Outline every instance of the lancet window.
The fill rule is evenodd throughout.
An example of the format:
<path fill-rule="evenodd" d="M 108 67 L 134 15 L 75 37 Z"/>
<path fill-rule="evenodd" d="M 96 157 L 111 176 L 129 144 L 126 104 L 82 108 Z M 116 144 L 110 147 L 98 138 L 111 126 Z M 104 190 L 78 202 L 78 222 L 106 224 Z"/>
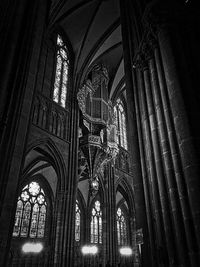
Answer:
<path fill-rule="evenodd" d="M 122 99 L 118 99 L 114 109 L 115 115 L 117 120 L 119 136 L 118 137 L 118 144 L 125 149 L 127 149 L 127 133 L 126 118 L 123 104 L 121 100 Z"/>
<path fill-rule="evenodd" d="M 65 108 L 66 106 L 67 90 L 69 77 L 69 63 L 68 52 L 67 48 L 62 39 L 60 35 L 58 35 L 57 38 L 57 56 L 56 69 L 54 85 L 53 94 L 53 100 L 61 106 Z"/>
<path fill-rule="evenodd" d="M 117 211 L 117 233 L 118 245 L 127 245 L 128 241 L 127 234 L 127 224 L 126 219 L 122 210 L 120 209 L 122 208 L 118 208 Z"/>
<path fill-rule="evenodd" d="M 81 227 L 81 212 L 80 210 L 78 201 L 76 201 L 76 205 L 75 216 L 75 241 L 78 241 L 76 242 L 80 241 L 80 239 L 81 231 L 80 233 Z"/>
<path fill-rule="evenodd" d="M 47 206 L 46 197 L 44 192 L 38 182 L 32 181 L 27 185 L 23 188 L 18 198 L 16 211 L 15 216 L 15 220 L 13 232 L 13 237 L 43 238 L 45 234 L 45 226 L 47 214 Z"/>
<path fill-rule="evenodd" d="M 90 232 L 91 234 L 91 243 L 102 243 L 102 212 L 100 203 L 98 200 L 96 201 L 95 202 L 91 212 Z"/>

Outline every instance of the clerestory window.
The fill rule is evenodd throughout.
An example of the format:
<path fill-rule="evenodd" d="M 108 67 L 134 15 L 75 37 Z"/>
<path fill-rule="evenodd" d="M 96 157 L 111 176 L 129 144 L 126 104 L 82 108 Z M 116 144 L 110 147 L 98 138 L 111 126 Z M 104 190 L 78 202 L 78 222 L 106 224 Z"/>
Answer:
<path fill-rule="evenodd" d="M 120 98 L 119 100 L 118 98 L 117 103 L 114 108 L 115 115 L 117 120 L 118 130 L 119 134 L 118 139 L 118 144 L 122 147 L 127 150 L 127 133 L 126 118 L 123 104 Z"/>
<path fill-rule="evenodd" d="M 66 107 L 67 91 L 69 77 L 69 63 L 68 52 L 67 48 L 62 39 L 60 35 L 58 35 L 57 38 L 57 56 L 56 69 L 54 85 L 53 94 L 53 100 L 61 106 L 65 108 Z"/>

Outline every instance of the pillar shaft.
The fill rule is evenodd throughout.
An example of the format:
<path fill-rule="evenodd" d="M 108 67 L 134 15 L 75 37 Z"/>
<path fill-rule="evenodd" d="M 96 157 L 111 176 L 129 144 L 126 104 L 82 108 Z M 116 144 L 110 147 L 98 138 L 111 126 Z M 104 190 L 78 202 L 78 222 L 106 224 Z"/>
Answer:
<path fill-rule="evenodd" d="M 132 56 L 134 53 L 132 45 L 134 39 L 132 35 L 134 31 L 133 27 L 128 19 L 130 14 L 127 8 L 126 1 L 121 0 L 120 3 L 121 20 L 122 32 L 123 45 L 124 57 L 124 64 L 126 84 L 127 109 L 128 121 L 128 131 L 129 135 L 128 136 L 131 168 L 131 174 L 135 176 L 132 182 L 135 194 L 134 198 L 136 205 L 136 226 L 138 229 L 141 228 L 143 229 L 144 239 L 143 251 L 144 259 L 143 257 L 144 263 L 143 261 L 144 266 L 148 266 L 150 262 L 146 259 L 149 258 L 149 252 L 147 243 L 148 237 L 148 232 L 147 219 L 145 211 L 146 210 L 144 197 L 143 182 L 142 174 L 141 169 L 140 155 L 138 139 L 138 135 L 136 115 L 136 111 L 134 99 L 134 92 L 136 89 L 136 84 L 134 84 L 134 81 L 132 69 Z"/>
<path fill-rule="evenodd" d="M 151 262 L 154 267 L 158 266 L 158 260 L 156 250 L 157 244 L 158 246 L 158 241 L 159 239 L 157 235 L 158 235 L 156 224 L 154 223 L 154 219 L 157 223 L 156 215 L 157 216 L 154 209 L 154 198 L 152 190 L 152 185 L 148 178 L 148 161 L 145 156 L 146 154 L 144 143 L 145 143 L 145 139 L 143 139 L 142 122 L 141 117 L 144 114 L 140 114 L 140 110 L 139 101 L 138 91 L 137 90 L 134 96 L 136 105 L 136 114 L 138 129 L 138 134 L 139 146 L 141 158 L 141 166 L 143 179 L 144 189 L 145 201 L 147 216 L 148 225 L 149 237 L 149 247 L 151 251 Z M 138 83 L 137 85 L 139 87 L 140 87 Z"/>
<path fill-rule="evenodd" d="M 179 187 L 179 193 L 181 196 L 182 209 L 184 207 L 185 215 L 188 217 L 189 214 L 188 205 L 184 195 L 187 195 L 189 200 L 190 210 L 192 214 L 194 226 L 196 231 L 196 235 L 193 235 L 193 247 L 196 251 L 197 247 L 197 239 L 198 241 L 198 247 L 200 243 L 199 226 L 200 228 L 200 208 L 199 187 L 200 189 L 199 180 L 199 167 L 193 142 L 192 136 L 189 125 L 187 113 L 186 112 L 177 71 L 174 56 L 175 51 L 173 51 L 173 47 L 170 38 L 170 33 L 165 29 L 167 28 L 163 28 L 158 32 L 159 44 L 160 48 L 163 67 L 165 75 L 167 94 L 169 100 L 170 106 L 170 111 L 173 118 L 172 121 L 173 125 L 176 135 L 176 145 L 178 154 L 181 160 L 181 165 L 183 173 L 182 179 L 177 175 L 178 180 L 177 183 Z M 185 185 L 187 189 L 187 192 L 185 192 Z M 176 146 L 172 146 L 173 148 Z M 190 230 L 188 234 L 191 232 Z"/>

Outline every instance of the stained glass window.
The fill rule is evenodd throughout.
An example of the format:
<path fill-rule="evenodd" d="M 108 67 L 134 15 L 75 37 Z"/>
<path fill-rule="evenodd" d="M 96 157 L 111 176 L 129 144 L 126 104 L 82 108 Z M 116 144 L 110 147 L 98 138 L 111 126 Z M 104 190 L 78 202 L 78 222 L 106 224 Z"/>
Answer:
<path fill-rule="evenodd" d="M 57 56 L 56 69 L 54 85 L 53 96 L 53 100 L 60 105 L 65 108 L 66 104 L 67 90 L 68 81 L 69 65 L 68 52 L 67 48 L 62 39 L 60 35 L 58 35 L 57 38 Z"/>
<path fill-rule="evenodd" d="M 118 98 L 117 103 L 114 109 L 115 115 L 117 118 L 118 129 L 119 133 L 118 144 L 125 149 L 127 149 L 127 133 L 126 120 L 125 113 L 122 101 L 119 99 Z"/>
<path fill-rule="evenodd" d="M 100 202 L 98 200 L 94 203 L 94 207 L 92 208 L 91 217 L 90 229 L 91 237 L 91 243 L 102 243 L 102 213 L 100 205 Z"/>
<path fill-rule="evenodd" d="M 121 245 L 127 245 L 128 241 L 127 236 L 127 224 L 125 219 L 124 214 L 121 209 L 122 208 L 118 208 L 117 211 L 117 234 L 118 244 Z"/>
<path fill-rule="evenodd" d="M 75 241 L 78 241 L 76 242 L 80 241 L 80 232 L 81 216 L 81 212 L 79 206 L 78 201 L 76 201 L 76 205 L 75 218 Z"/>
<path fill-rule="evenodd" d="M 15 221 L 14 225 L 13 234 L 14 237 L 19 237 L 42 238 L 44 237 L 44 233 L 46 217 L 46 211 L 47 205 L 45 195 L 43 190 L 37 182 L 32 181 L 22 189 L 21 193 L 18 199 L 15 217 Z"/>

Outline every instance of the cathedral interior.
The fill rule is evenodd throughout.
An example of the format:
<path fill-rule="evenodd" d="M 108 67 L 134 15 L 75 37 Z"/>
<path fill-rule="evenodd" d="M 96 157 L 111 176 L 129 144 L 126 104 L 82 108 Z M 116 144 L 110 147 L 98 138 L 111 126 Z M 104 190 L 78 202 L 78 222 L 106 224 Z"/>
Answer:
<path fill-rule="evenodd" d="M 200 267 L 200 141 L 200 87 L 200 11 L 193 0 L 31 0 L 0 0 L 0 7 L 0 202 L 0 266 L 5 267 L 152 267 Z"/>

